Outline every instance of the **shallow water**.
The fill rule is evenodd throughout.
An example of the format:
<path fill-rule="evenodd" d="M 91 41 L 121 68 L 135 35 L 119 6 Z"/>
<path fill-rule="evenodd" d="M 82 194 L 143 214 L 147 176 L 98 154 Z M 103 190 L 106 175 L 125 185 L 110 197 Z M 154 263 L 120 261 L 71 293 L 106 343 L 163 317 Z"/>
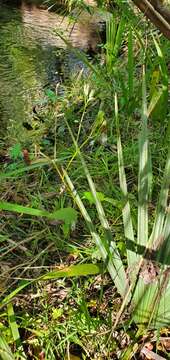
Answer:
<path fill-rule="evenodd" d="M 21 140 L 22 136 L 26 130 L 23 129 L 22 124 L 30 120 L 32 116 L 32 110 L 35 102 L 39 99 L 44 96 L 44 86 L 49 83 L 59 81 L 60 77 L 59 72 L 60 72 L 61 58 L 58 49 L 62 49 L 66 47 L 65 43 L 54 32 L 54 28 L 58 31 L 62 30 L 64 34 L 72 43 L 75 47 L 83 49 L 93 49 L 99 41 L 99 37 L 96 28 L 96 24 L 91 17 L 78 22 L 76 25 L 70 24 L 68 19 L 46 10 L 39 8 L 34 5 L 29 5 L 24 1 L 20 1 L 20 5 L 16 6 L 17 1 L 8 2 L 0 0 L 0 119 L 1 123 L 0 132 L 0 138 L 8 133 L 7 129 L 10 129 L 10 136 L 17 137 Z"/>
<path fill-rule="evenodd" d="M 4 135 L 5 129 L 15 127 L 14 136 L 17 136 L 18 132 L 21 135 L 22 128 L 21 127 L 23 122 L 28 121 L 32 115 L 32 107 L 36 99 L 40 97 L 43 90 L 43 86 L 50 81 L 49 76 L 54 75 L 57 70 L 59 60 L 56 54 L 56 46 L 47 42 L 41 43 L 39 41 L 34 34 L 34 26 L 37 24 L 24 22 L 22 8 L 18 8 L 14 6 L 8 5 L 0 2 L 0 106 L 1 136 Z"/>

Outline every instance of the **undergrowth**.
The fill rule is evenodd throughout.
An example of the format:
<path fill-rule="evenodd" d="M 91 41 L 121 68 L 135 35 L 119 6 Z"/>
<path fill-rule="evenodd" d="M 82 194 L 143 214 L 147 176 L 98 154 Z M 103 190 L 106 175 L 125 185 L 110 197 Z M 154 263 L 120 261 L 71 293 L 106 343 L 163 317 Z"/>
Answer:
<path fill-rule="evenodd" d="M 1 236 L 1 279 L 0 356 L 4 359 L 139 359 L 144 348 L 169 358 L 167 340 L 169 336 L 168 324 L 157 326 L 141 326 L 132 315 L 134 303 L 129 306 L 122 299 L 123 291 L 126 299 L 126 282 L 119 288 L 115 280 L 115 248 L 111 249 L 111 244 L 113 239 L 117 251 L 116 256 L 122 267 L 122 277 L 129 272 L 127 256 L 128 250 L 122 215 L 125 200 L 119 176 L 123 160 L 129 201 L 131 205 L 131 219 L 135 239 L 139 230 L 138 195 L 138 170 L 141 155 L 138 150 L 138 140 L 141 129 L 142 101 L 144 106 L 148 104 L 147 110 L 150 151 L 152 155 L 152 177 L 151 172 L 145 174 L 151 184 L 148 194 L 149 234 L 154 224 L 158 196 L 162 183 L 165 164 L 169 147 L 169 134 L 167 50 L 167 42 L 140 19 L 147 28 L 137 25 L 135 16 L 130 10 L 127 21 L 122 3 L 117 12 L 111 15 L 106 26 L 107 41 L 102 47 L 102 53 L 90 61 L 81 53 L 72 48 L 73 53 L 85 63 L 84 67 L 86 71 L 80 70 L 54 89 L 45 89 L 43 97 L 34 104 L 37 113 L 27 125 L 27 137 L 15 133 L 15 127 L 9 130 L 5 140 L 1 140 L 1 177 Z M 124 158 L 121 158 L 121 148 L 117 144 L 120 135 Z M 142 95 L 142 82 L 146 88 L 146 95 Z M 162 272 L 170 269 L 162 264 Z M 136 262 L 141 259 L 137 249 Z M 115 106 L 117 97 L 119 109 L 115 110 Z M 143 64 L 145 68 L 145 79 L 143 79 Z M 143 244 L 145 252 L 148 243 Z M 110 235 L 111 243 L 107 242 Z"/>

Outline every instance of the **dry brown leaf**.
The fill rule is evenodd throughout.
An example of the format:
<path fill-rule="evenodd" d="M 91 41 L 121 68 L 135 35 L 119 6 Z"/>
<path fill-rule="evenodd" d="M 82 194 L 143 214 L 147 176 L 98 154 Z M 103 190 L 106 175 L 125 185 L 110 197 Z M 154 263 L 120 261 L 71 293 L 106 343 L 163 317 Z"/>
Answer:
<path fill-rule="evenodd" d="M 157 354 L 152 351 L 149 350 L 145 347 L 143 347 L 141 351 L 141 353 L 145 355 L 147 359 L 152 360 L 166 360 L 165 358 Z"/>

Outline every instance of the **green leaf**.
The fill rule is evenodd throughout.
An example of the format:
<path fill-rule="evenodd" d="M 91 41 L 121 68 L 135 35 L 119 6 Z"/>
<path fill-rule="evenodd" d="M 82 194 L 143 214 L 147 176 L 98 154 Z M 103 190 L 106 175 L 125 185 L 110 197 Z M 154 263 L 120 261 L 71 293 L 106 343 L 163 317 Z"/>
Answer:
<path fill-rule="evenodd" d="M 44 159 L 40 159 L 35 163 L 34 163 L 29 166 L 23 166 L 14 170 L 15 171 L 9 171 L 0 173 L 0 180 L 3 179 L 14 177 L 20 176 L 23 173 L 34 169 L 41 168 L 45 166 L 51 165 L 51 160 Z M 58 163 L 62 159 L 53 159 L 53 163 Z M 62 160 L 62 161 L 65 160 L 65 156 Z"/>
<path fill-rule="evenodd" d="M 24 280 L 23 279 L 15 290 L 14 290 L 2 300 L 1 305 L 2 306 L 4 306 L 6 304 L 12 299 L 20 292 L 26 287 L 31 284 L 34 280 L 30 281 Z"/>
<path fill-rule="evenodd" d="M 119 176 L 120 188 L 122 192 L 123 200 L 123 207 L 122 211 L 124 230 L 125 238 L 131 242 L 132 242 L 132 246 L 135 241 L 134 236 L 134 232 L 132 223 L 132 219 L 130 205 L 128 196 L 127 185 L 125 170 L 124 165 L 123 153 L 121 139 L 120 135 L 119 120 L 118 107 L 117 94 L 115 94 L 115 116 L 116 120 L 117 142 L 118 164 L 119 172 Z M 129 249 L 127 249 L 128 265 L 130 268 L 136 261 L 136 254 L 132 251 Z"/>
<path fill-rule="evenodd" d="M 39 280 L 48 280 L 60 278 L 64 277 L 85 276 L 98 274 L 103 272 L 103 266 L 100 264 L 80 264 L 78 265 L 73 265 L 68 267 L 64 267 L 63 269 L 51 271 L 44 275 L 39 278 Z"/>
<path fill-rule="evenodd" d="M 11 148 L 10 149 L 9 154 L 11 159 L 14 160 L 18 160 L 16 159 L 21 158 L 22 154 L 21 144 L 20 146 L 20 144 L 16 144 Z"/>
<path fill-rule="evenodd" d="M 53 308 L 52 311 L 52 317 L 55 321 L 56 320 L 62 316 L 63 314 L 63 309 L 61 308 Z"/>
<path fill-rule="evenodd" d="M 67 277 L 95 275 L 101 273 L 103 273 L 103 265 L 99 263 L 100 264 L 86 264 L 74 265 L 60 269 L 52 271 L 39 277 L 29 281 L 24 280 L 20 282 L 19 286 L 2 300 L 1 305 L 2 306 L 9 303 L 10 299 L 11 300 L 20 292 L 26 287 L 33 283 L 38 281 L 42 281 L 60 278 Z"/>
<path fill-rule="evenodd" d="M 132 28 L 130 28 L 128 38 L 128 85 L 129 95 L 129 99 L 133 96 L 134 84 L 133 85 L 134 73 L 134 66 L 133 49 L 133 39 Z"/>
<path fill-rule="evenodd" d="M 19 333 L 17 324 L 13 307 L 12 303 L 11 302 L 7 304 L 7 309 L 9 325 L 13 339 L 14 343 L 15 341 L 15 346 L 18 352 L 20 352 L 20 360 L 25 360 L 26 358 L 23 347 L 21 343 L 20 335 Z"/>
<path fill-rule="evenodd" d="M 12 303 L 9 303 L 7 306 L 8 319 L 9 323 L 9 324 L 13 338 L 14 341 L 16 341 L 20 340 L 20 337 L 17 324 L 16 321 L 14 312 Z"/>
<path fill-rule="evenodd" d="M 84 199 L 88 200 L 91 205 L 94 204 L 95 204 L 95 200 L 91 192 L 85 191 L 87 192 L 82 193 L 84 194 L 83 199 Z M 104 199 L 106 199 L 104 194 L 101 192 L 96 192 L 98 200 L 102 201 L 101 202 L 106 200 Z"/>
<path fill-rule="evenodd" d="M 169 76 L 168 73 L 167 66 L 164 54 L 163 53 L 160 46 L 159 45 L 159 44 L 153 35 L 152 35 L 159 59 L 159 63 L 162 77 L 162 83 L 165 88 L 166 92 L 168 89 Z"/>
<path fill-rule="evenodd" d="M 165 221 L 166 214 L 166 210 L 168 199 L 169 190 L 170 184 L 170 148 L 169 150 L 166 162 L 162 181 L 161 190 L 158 199 L 157 207 L 156 208 L 155 219 L 153 228 L 152 233 L 150 237 L 150 245 L 151 243 L 154 247 L 154 243 L 156 244 L 159 238 L 163 236 L 163 228 Z"/>
<path fill-rule="evenodd" d="M 155 38 L 153 35 L 153 37 L 154 43 L 157 51 L 159 63 L 159 68 L 161 76 L 161 80 L 160 91 L 158 87 L 158 83 L 155 89 L 155 93 L 154 97 L 156 98 L 157 96 L 157 103 L 155 104 L 155 108 L 152 115 L 153 117 L 163 121 L 167 113 L 168 105 L 168 89 L 169 77 L 166 60 L 164 55 L 158 42 Z M 154 98 L 152 101 L 153 102 Z"/>
<path fill-rule="evenodd" d="M 57 99 L 57 97 L 54 91 L 53 91 L 49 89 L 48 88 L 45 92 L 46 95 L 51 102 L 55 103 Z"/>
<path fill-rule="evenodd" d="M 98 200 L 101 202 L 107 202 L 111 204 L 116 207 L 119 207 L 120 204 L 118 200 L 114 200 L 111 198 L 105 196 L 104 193 L 100 192 L 96 192 Z M 85 199 L 89 201 L 90 205 L 95 204 L 95 200 L 92 193 L 93 192 L 87 191 L 82 194 L 84 194 L 83 199 Z"/>
<path fill-rule="evenodd" d="M 100 204 L 98 209 L 98 204 L 99 200 L 97 199 L 96 192 L 94 188 L 94 183 L 90 184 L 90 188 L 93 195 L 95 199 L 95 204 L 97 209 L 100 213 L 100 221 L 102 222 L 102 226 L 104 226 L 105 235 L 102 239 L 96 231 L 91 219 L 82 201 L 66 171 L 63 168 L 63 172 L 65 179 L 78 207 L 79 207 L 81 213 L 85 220 L 90 232 L 92 237 L 100 251 L 102 257 L 105 264 L 106 264 L 111 277 L 116 285 L 117 289 L 123 298 L 125 295 L 127 290 L 126 286 L 127 284 L 127 280 L 125 272 L 123 263 L 122 262 L 115 243 L 111 234 L 111 232 L 107 225 L 107 220 L 105 224 L 105 214 L 102 218 L 103 212 L 103 208 L 102 210 Z M 90 177 L 86 166 L 83 161 L 83 168 L 85 166 L 86 176 Z M 87 179 L 91 181 L 91 179 Z M 82 162 L 82 157 L 81 160 Z"/>
<path fill-rule="evenodd" d="M 15 360 L 15 358 L 11 351 L 11 350 L 6 341 L 4 337 L 0 334 L 0 358 L 3 360 Z"/>
<path fill-rule="evenodd" d="M 142 128 L 140 136 L 140 144 L 139 148 L 140 154 L 139 177 L 139 189 L 138 224 L 138 240 L 139 244 L 143 245 L 145 249 L 145 254 L 147 249 L 156 250 L 158 254 L 156 260 L 160 260 L 161 256 L 162 246 L 166 243 L 166 250 L 163 256 L 166 264 L 170 250 L 168 245 L 170 232 L 170 217 L 166 210 L 168 198 L 170 182 L 170 150 L 169 150 L 165 167 L 160 194 L 158 200 L 153 228 L 150 238 L 148 239 L 148 203 L 150 170 L 149 165 L 151 162 L 149 159 L 148 145 L 147 122 L 146 95 L 145 80 L 143 77 L 143 105 Z M 133 296 L 133 301 L 136 306 L 133 309 L 133 319 L 137 322 L 145 324 L 149 326 L 164 326 L 168 325 L 170 321 L 169 290 L 170 289 L 169 272 L 168 268 L 165 268 L 163 260 L 160 270 L 159 277 L 154 267 L 157 262 L 148 261 L 140 259 L 141 268 L 137 268 L 140 272 L 140 276 L 138 276 L 137 282 Z"/>
<path fill-rule="evenodd" d="M 16 204 L 12 204 L 4 201 L 0 201 L 0 209 L 3 210 L 15 212 L 29 215 L 41 217 L 46 217 L 50 219 L 55 219 L 60 220 L 65 222 L 65 224 L 70 224 L 70 225 L 75 222 L 76 222 L 77 218 L 77 213 L 75 209 L 69 207 L 67 208 L 60 209 L 52 213 L 48 212 L 48 211 L 27 207 L 20 205 Z"/>
<path fill-rule="evenodd" d="M 125 30 L 126 21 L 124 16 L 122 16 L 119 22 L 119 24 L 117 30 L 115 41 L 114 48 L 114 56 L 117 57 L 119 51 L 122 43 L 123 37 Z"/>
<path fill-rule="evenodd" d="M 148 138 L 147 119 L 148 121 L 147 114 L 146 89 L 145 70 L 143 67 L 143 77 L 142 90 L 143 94 L 142 119 L 142 128 L 139 137 L 139 163 L 138 186 L 138 239 L 137 237 L 138 244 L 146 246 L 148 241 L 148 207 L 149 195 L 150 191 L 149 188 L 150 180 L 150 164 L 148 146 Z"/>
<path fill-rule="evenodd" d="M 40 168 L 49 164 L 49 162 L 45 161 L 41 162 L 38 162 L 29 166 L 23 166 L 20 168 L 18 168 L 12 171 L 2 172 L 0 174 L 0 180 L 8 178 L 13 178 L 19 176 L 23 173 L 37 168 Z"/>
<path fill-rule="evenodd" d="M 155 118 L 154 114 L 156 114 L 156 117 L 159 119 L 161 115 L 158 106 L 159 108 L 159 104 L 163 93 L 161 92 L 163 91 L 157 88 L 153 94 L 151 98 L 150 103 L 148 109 L 148 117 L 151 116 L 153 117 L 151 118 Z M 163 110 L 161 109 L 160 109 L 161 111 Z"/>

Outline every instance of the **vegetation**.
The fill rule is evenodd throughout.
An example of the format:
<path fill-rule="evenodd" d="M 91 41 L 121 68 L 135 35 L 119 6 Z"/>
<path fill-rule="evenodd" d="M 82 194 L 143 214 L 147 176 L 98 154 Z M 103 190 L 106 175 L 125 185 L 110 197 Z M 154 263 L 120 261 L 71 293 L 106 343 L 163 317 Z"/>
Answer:
<path fill-rule="evenodd" d="M 62 34 L 58 34 L 69 47 L 72 54 L 84 63 L 82 69 L 76 69 L 54 88 L 47 87 L 36 103 L 34 116 L 27 124 L 27 136 L 21 137 L 15 128 L 9 128 L 5 141 L 1 138 L 1 199 L 0 203 L 1 217 L 1 283 L 0 354 L 1 360 L 24 359 L 98 359 L 169 359 L 170 290 L 169 271 L 170 253 L 169 243 L 170 231 L 169 190 L 170 180 L 170 159 L 168 91 L 169 42 L 139 14 L 134 14 L 134 9 L 124 2 L 117 0 L 114 7 L 102 3 L 97 5 L 101 11 L 109 11 L 106 23 L 106 43 L 98 45 L 99 51 L 91 59 L 82 52 L 72 48 Z M 94 7 L 85 6 L 86 11 L 94 12 Z M 75 3 L 69 2 L 69 9 L 75 8 Z"/>

